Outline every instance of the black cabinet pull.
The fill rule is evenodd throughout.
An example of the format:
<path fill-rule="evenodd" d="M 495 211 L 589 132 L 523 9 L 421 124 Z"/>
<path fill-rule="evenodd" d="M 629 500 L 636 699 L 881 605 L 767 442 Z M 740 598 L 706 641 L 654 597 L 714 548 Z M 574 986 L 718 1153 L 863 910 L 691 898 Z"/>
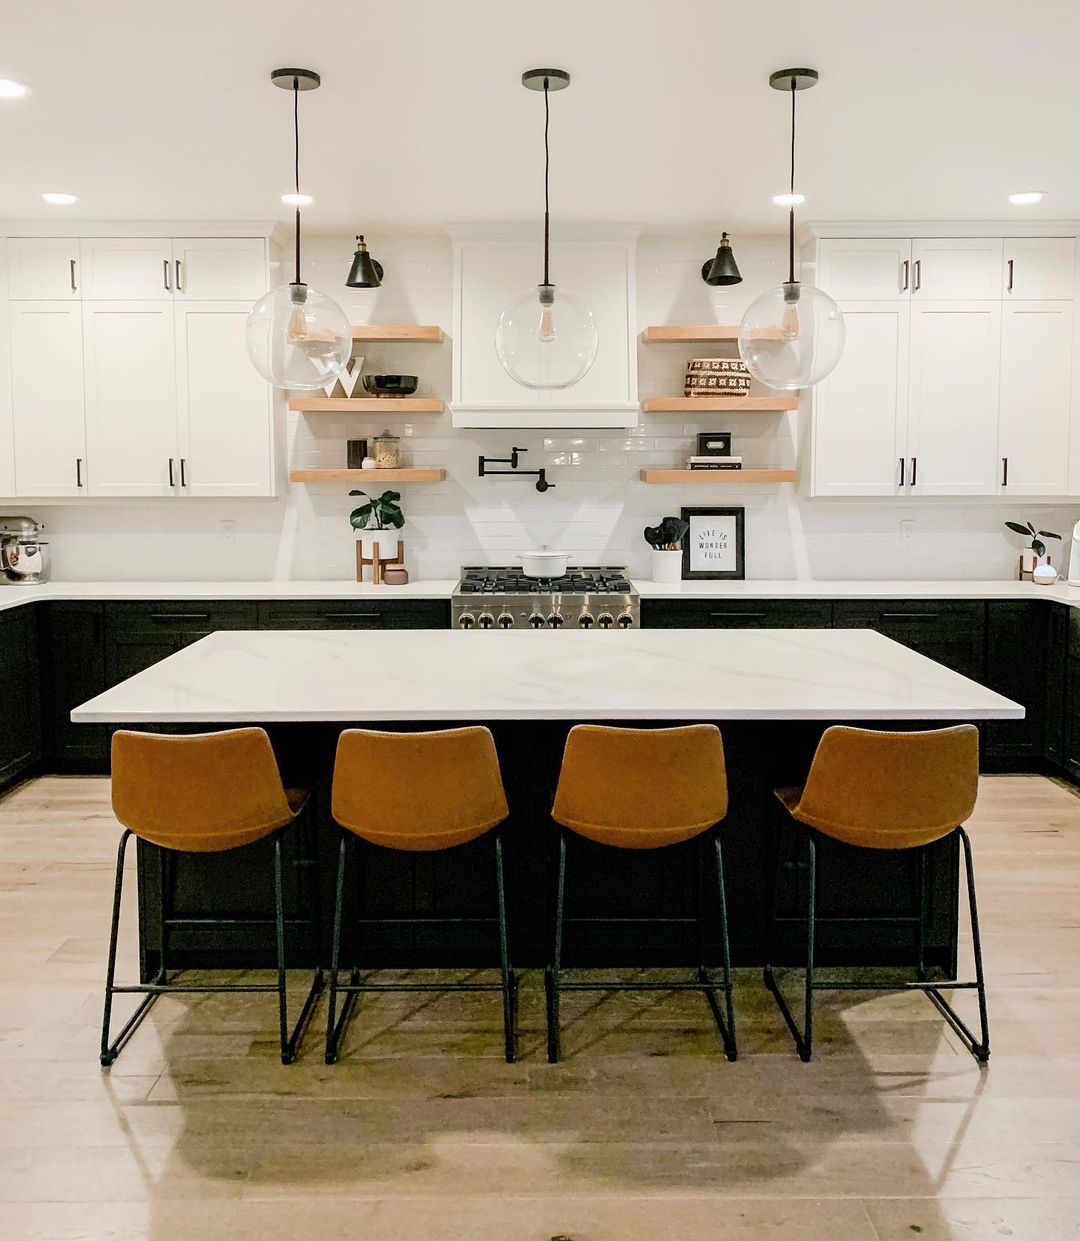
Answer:
<path fill-rule="evenodd" d="M 905 485 L 905 457 L 899 457 L 899 486 L 902 487 Z"/>
<path fill-rule="evenodd" d="M 901 620 L 930 621 L 940 619 L 940 614 L 927 612 L 920 613 L 910 612 L 886 612 L 880 614 L 881 620 Z"/>
<path fill-rule="evenodd" d="M 710 616 L 714 618 L 763 619 L 767 617 L 767 612 L 731 611 L 711 611 Z"/>
<path fill-rule="evenodd" d="M 172 293 L 172 286 L 170 282 L 170 265 L 168 259 L 163 259 L 163 279 L 165 291 Z"/>
<path fill-rule="evenodd" d="M 159 613 L 151 614 L 150 619 L 156 622 L 179 621 L 209 621 L 210 613 Z"/>
<path fill-rule="evenodd" d="M 917 484 L 917 459 L 914 455 L 911 459 L 911 485 L 914 486 Z"/>
<path fill-rule="evenodd" d="M 177 259 L 175 261 L 175 285 L 176 291 L 181 293 L 184 292 L 182 281 L 182 275 L 181 260 Z"/>
<path fill-rule="evenodd" d="M 186 458 L 180 458 L 180 483 L 181 487 L 187 487 L 186 472 Z"/>
<path fill-rule="evenodd" d="M 919 291 L 921 288 L 921 258 L 914 261 L 914 282 L 913 291 Z"/>
<path fill-rule="evenodd" d="M 382 614 L 378 612 L 328 612 L 323 614 L 323 619 L 329 620 L 350 619 L 373 619 L 377 620 L 382 618 Z"/>
<path fill-rule="evenodd" d="M 76 458 L 76 471 L 77 487 L 81 488 L 83 486 L 82 477 L 82 458 Z"/>
<path fill-rule="evenodd" d="M 169 486 L 171 487 L 175 486 L 174 469 L 174 459 L 170 457 L 168 460 L 168 470 Z"/>
<path fill-rule="evenodd" d="M 1011 257 L 1008 261 L 1008 270 L 1007 291 L 1011 293 L 1013 291 L 1014 279 L 1014 261 Z"/>
<path fill-rule="evenodd" d="M 1008 486 L 1008 458 L 1003 456 L 1002 461 L 1003 466 L 1002 479 L 1002 486 Z"/>
<path fill-rule="evenodd" d="M 76 260 L 73 258 L 69 260 L 70 282 L 70 288 L 73 293 L 77 291 L 76 274 Z"/>

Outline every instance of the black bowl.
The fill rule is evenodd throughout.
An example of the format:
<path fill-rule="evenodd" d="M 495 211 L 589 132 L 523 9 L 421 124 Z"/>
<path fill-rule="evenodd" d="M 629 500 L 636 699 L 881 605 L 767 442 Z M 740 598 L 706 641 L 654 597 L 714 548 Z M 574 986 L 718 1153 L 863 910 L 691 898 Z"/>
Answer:
<path fill-rule="evenodd" d="M 363 389 L 369 394 L 375 396 L 409 396 L 416 391 L 418 384 L 418 376 L 412 375 L 375 374 L 362 376 Z"/>

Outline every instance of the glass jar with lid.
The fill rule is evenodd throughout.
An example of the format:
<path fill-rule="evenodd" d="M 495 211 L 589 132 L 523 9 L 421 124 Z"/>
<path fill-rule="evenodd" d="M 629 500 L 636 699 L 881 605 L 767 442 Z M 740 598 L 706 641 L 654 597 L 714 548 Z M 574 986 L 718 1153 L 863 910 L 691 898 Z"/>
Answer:
<path fill-rule="evenodd" d="M 376 469 L 400 469 L 400 438 L 385 430 L 381 435 L 375 437 L 373 441 L 373 450 Z"/>

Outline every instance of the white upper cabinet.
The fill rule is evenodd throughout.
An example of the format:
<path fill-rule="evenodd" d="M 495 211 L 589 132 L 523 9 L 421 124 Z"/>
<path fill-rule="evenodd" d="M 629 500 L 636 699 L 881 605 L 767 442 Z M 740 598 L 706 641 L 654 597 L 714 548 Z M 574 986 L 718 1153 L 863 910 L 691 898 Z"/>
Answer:
<path fill-rule="evenodd" d="M 179 445 L 178 483 L 183 494 L 195 496 L 265 496 L 274 494 L 271 390 L 251 364 L 243 341 L 250 302 L 213 302 L 185 302 L 176 306 L 175 319 Z"/>
<path fill-rule="evenodd" d="M 171 240 L 158 238 L 96 238 L 81 240 L 82 297 L 89 300 L 170 300 L 173 295 L 174 282 Z"/>
<path fill-rule="evenodd" d="M 1034 299 L 1071 300 L 1074 294 L 1075 242 L 1073 238 L 1041 238 L 1006 238 L 1004 242 L 1004 267 L 1002 282 L 1009 300 L 1030 300 Z"/>
<path fill-rule="evenodd" d="M 1002 295 L 1001 277 L 1003 244 L 1000 238 L 929 238 L 912 241 L 912 296 L 921 300 L 984 300 L 998 298 Z"/>
<path fill-rule="evenodd" d="M 173 494 L 180 481 L 177 437 L 174 320 L 172 303 L 107 301 L 83 304 L 88 491 L 91 496 L 161 496 Z"/>
<path fill-rule="evenodd" d="M 8 268 L 8 296 L 14 301 L 74 301 L 81 297 L 79 262 L 79 242 L 77 237 L 10 237 L 7 244 Z"/>
<path fill-rule="evenodd" d="M 913 302 L 911 322 L 908 439 L 909 474 L 906 481 L 916 495 L 983 495 L 995 493 L 998 475 L 998 407 L 1001 322 L 1001 302 Z"/>
<path fill-rule="evenodd" d="M 265 242 L 260 238 L 177 238 L 172 241 L 173 285 L 175 295 L 195 301 L 217 300 L 254 302 L 267 291 L 267 259 Z"/>
<path fill-rule="evenodd" d="M 830 239 L 820 241 L 818 259 L 817 284 L 836 301 L 851 301 L 884 300 L 909 296 L 911 284 L 911 240 L 907 238 L 872 238 Z"/>
<path fill-rule="evenodd" d="M 1000 408 L 1001 493 L 1024 495 L 1064 495 L 1068 485 L 1068 455 L 1072 382 L 1073 306 L 1071 301 L 1032 300 L 1006 303 L 1003 309 Z"/>
<path fill-rule="evenodd" d="M 82 307 L 78 303 L 19 301 L 10 306 L 13 433 L 15 461 L 15 495 L 43 498 L 87 495 L 82 332 Z"/>

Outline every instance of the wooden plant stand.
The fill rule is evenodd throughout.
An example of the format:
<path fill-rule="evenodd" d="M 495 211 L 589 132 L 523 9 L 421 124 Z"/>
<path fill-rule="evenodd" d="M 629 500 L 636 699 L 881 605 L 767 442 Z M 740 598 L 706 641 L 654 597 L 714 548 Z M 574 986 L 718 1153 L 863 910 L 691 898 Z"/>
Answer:
<path fill-rule="evenodd" d="M 384 559 L 380 557 L 380 549 L 377 542 L 373 542 L 372 549 L 372 554 L 370 558 L 363 555 L 362 539 L 357 539 L 356 544 L 356 582 L 363 582 L 363 571 L 366 566 L 372 569 L 371 580 L 372 584 L 383 584 L 383 569 L 389 565 L 404 565 L 404 542 L 400 538 L 397 542 L 396 553 L 394 557 Z"/>

